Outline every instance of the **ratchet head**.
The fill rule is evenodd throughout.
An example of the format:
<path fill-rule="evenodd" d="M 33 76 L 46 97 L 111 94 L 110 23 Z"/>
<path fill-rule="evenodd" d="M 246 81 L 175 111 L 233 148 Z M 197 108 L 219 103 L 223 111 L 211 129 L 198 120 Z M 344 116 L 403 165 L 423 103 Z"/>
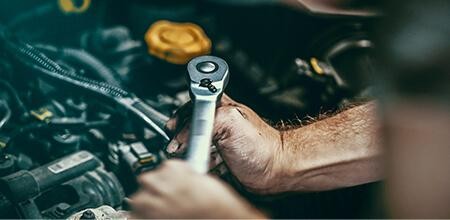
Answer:
<path fill-rule="evenodd" d="M 214 56 L 202 56 L 195 58 L 188 63 L 188 75 L 190 82 L 190 90 L 191 98 L 196 99 L 201 97 L 205 98 L 209 97 L 214 98 L 219 98 L 223 92 L 228 82 L 229 76 L 228 66 L 226 62 L 222 59 Z"/>

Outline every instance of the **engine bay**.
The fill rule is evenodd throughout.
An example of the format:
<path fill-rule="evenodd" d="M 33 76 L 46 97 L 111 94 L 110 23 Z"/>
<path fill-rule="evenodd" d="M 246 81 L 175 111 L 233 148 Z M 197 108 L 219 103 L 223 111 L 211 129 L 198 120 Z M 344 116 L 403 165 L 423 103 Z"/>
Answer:
<path fill-rule="evenodd" d="M 373 64 L 371 53 L 374 46 L 369 36 L 370 27 L 378 18 L 377 13 L 334 14 L 330 12 L 318 12 L 270 1 L 225 1 L 215 0 L 193 1 L 158 1 L 24 0 L 12 2 L 2 2 L 0 17 L 0 165 L 0 217 L 5 218 L 41 218 L 58 219 L 67 218 L 83 210 L 107 205 L 117 210 L 128 210 L 125 199 L 137 190 L 136 175 L 155 169 L 161 161 L 174 157 L 184 158 L 185 155 L 168 155 L 165 148 L 172 135 L 165 130 L 165 123 L 174 112 L 190 100 L 186 76 L 186 63 L 196 56 L 208 54 L 220 57 L 228 62 L 231 75 L 226 92 L 230 97 L 251 107 L 274 126 L 283 129 L 307 124 L 309 119 L 345 108 L 350 103 L 362 102 L 371 98 L 371 76 L 365 75 Z M 258 206 L 277 216 L 281 206 L 287 207 L 294 199 L 261 198 L 241 189 L 229 172 L 213 170 Z M 327 203 L 315 195 L 302 195 L 302 204 L 315 199 L 320 205 L 305 205 L 313 214 L 303 213 L 305 217 L 325 217 L 348 216 L 345 210 L 335 207 L 326 209 Z M 183 47 L 184 51 L 173 50 L 174 46 Z M 352 192 L 344 192 L 346 197 L 351 197 Z"/>

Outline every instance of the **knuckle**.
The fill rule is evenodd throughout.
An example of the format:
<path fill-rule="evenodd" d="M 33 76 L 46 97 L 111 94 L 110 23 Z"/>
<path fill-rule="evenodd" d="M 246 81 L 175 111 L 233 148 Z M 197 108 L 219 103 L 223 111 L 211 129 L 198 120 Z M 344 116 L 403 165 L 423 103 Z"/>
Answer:
<path fill-rule="evenodd" d="M 163 168 L 170 170 L 177 169 L 178 166 L 179 168 L 179 163 L 181 162 L 175 159 L 171 159 L 173 160 L 168 160 L 164 163 L 163 164 Z"/>
<path fill-rule="evenodd" d="M 138 176 L 138 182 L 141 183 L 149 184 L 152 182 L 148 180 L 152 179 L 154 174 L 151 172 L 147 172 L 145 173 L 144 173 Z"/>
<path fill-rule="evenodd" d="M 187 143 L 182 143 L 179 147 L 177 151 L 177 153 L 184 153 L 187 149 Z"/>
<path fill-rule="evenodd" d="M 170 130 L 174 130 L 176 126 L 177 122 L 176 118 L 172 118 L 168 120 L 165 126 L 165 127 Z"/>
<path fill-rule="evenodd" d="M 233 106 L 222 106 L 224 107 L 220 107 L 217 111 L 217 119 L 220 121 L 228 121 L 228 120 L 233 118 L 236 117 L 237 113 L 236 115 L 237 112 L 238 114 L 237 107 Z"/>

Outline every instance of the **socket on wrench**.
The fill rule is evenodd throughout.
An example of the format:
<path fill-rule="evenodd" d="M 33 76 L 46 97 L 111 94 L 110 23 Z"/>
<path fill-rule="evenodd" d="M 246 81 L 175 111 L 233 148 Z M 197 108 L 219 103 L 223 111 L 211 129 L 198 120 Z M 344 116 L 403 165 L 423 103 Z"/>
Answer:
<path fill-rule="evenodd" d="M 210 156 L 210 152 L 216 107 L 216 106 L 222 95 L 224 90 L 227 85 L 229 77 L 229 71 L 227 63 L 223 59 L 213 56 L 200 56 L 190 61 L 187 68 L 188 70 L 190 94 L 193 105 L 193 113 L 188 145 L 188 155 L 187 160 L 188 162 L 194 170 L 200 173 L 206 173 L 208 170 Z"/>

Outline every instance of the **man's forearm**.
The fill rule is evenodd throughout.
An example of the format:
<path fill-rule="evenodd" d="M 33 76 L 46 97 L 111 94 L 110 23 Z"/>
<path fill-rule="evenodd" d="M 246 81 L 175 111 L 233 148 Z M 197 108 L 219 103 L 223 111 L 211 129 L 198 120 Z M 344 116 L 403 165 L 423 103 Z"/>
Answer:
<path fill-rule="evenodd" d="M 369 103 L 367 104 L 355 107 L 340 113 L 332 117 L 293 130 L 283 131 L 281 135 L 282 147 L 279 153 L 279 163 L 274 165 L 275 169 L 279 169 L 279 184 L 279 192 L 294 191 L 300 192 L 328 190 L 361 184 L 375 181 L 381 179 L 383 175 L 382 170 L 382 149 L 379 142 L 378 122 L 376 118 L 375 103 Z"/>

